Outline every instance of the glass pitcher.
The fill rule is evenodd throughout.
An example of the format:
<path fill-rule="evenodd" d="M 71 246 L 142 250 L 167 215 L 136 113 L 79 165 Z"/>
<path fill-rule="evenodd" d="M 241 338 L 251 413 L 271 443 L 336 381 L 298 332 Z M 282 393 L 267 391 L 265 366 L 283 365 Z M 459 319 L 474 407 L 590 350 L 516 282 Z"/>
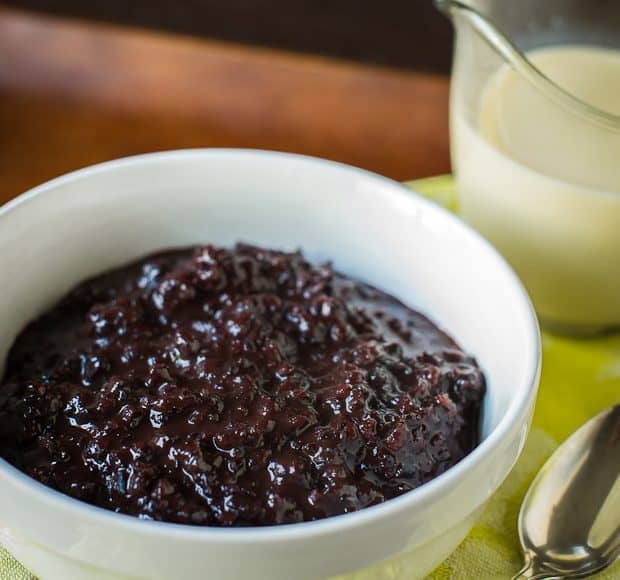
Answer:
<path fill-rule="evenodd" d="M 461 215 L 496 246 L 516 270 L 529 292 L 543 325 L 561 332 L 589 333 L 620 326 L 620 2 L 613 0 L 472 0 L 468 2 L 436 0 L 436 4 L 451 17 L 457 30 L 451 89 L 451 143 L 453 167 L 458 185 Z"/>

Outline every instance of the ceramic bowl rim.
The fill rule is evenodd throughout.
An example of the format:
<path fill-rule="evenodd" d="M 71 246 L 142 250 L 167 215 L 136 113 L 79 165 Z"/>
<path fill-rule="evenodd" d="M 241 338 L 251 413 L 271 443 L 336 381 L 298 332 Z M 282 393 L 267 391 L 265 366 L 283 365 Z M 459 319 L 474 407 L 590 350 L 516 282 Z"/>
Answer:
<path fill-rule="evenodd" d="M 315 165 L 320 172 L 322 166 L 347 171 L 389 186 L 393 192 L 409 199 L 402 202 L 421 205 L 431 216 L 444 222 L 460 235 L 472 240 L 484 251 L 492 255 L 501 274 L 510 279 L 522 301 L 530 333 L 528 350 L 526 379 L 516 388 L 503 418 L 481 443 L 458 463 L 434 479 L 418 488 L 383 503 L 359 511 L 314 521 L 272 526 L 251 526 L 240 528 L 221 528 L 144 520 L 91 505 L 51 489 L 31 478 L 0 458 L 0 474 L 12 485 L 60 510 L 69 510 L 76 516 L 120 528 L 127 532 L 153 536 L 214 542 L 265 543 L 346 531 L 350 528 L 367 525 L 396 513 L 439 500 L 446 491 L 455 486 L 463 475 L 474 470 L 488 456 L 493 454 L 501 443 L 527 414 L 527 410 L 537 391 L 541 367 L 541 337 L 537 319 L 528 295 L 515 273 L 491 244 L 452 213 L 420 195 L 403 184 L 369 171 L 342 163 L 310 156 L 268 150 L 225 148 L 201 148 L 164 151 L 121 158 L 89 166 L 57 177 L 31 189 L 0 207 L 0 224 L 18 208 L 22 208 L 46 194 L 77 180 L 133 166 L 185 158 L 223 156 L 261 156 L 272 159 L 293 160 Z"/>

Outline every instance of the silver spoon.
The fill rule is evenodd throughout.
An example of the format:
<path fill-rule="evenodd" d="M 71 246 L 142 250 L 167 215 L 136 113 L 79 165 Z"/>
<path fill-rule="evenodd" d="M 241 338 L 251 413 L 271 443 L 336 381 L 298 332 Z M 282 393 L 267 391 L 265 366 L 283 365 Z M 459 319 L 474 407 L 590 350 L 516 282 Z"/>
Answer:
<path fill-rule="evenodd" d="M 587 576 L 604 569 L 620 556 L 620 404 L 601 413 L 586 423 L 560 446 L 545 464 L 530 487 L 522 505 L 519 516 L 519 534 L 526 564 L 512 580 L 556 579 Z"/>

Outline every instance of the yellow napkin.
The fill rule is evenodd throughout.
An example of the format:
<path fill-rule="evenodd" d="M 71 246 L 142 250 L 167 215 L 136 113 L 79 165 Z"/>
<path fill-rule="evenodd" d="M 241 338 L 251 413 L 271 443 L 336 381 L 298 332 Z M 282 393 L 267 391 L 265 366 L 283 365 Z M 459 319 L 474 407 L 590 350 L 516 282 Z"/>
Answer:
<path fill-rule="evenodd" d="M 521 560 L 516 528 L 518 510 L 523 497 L 535 474 L 556 446 L 588 419 L 600 411 L 620 401 L 620 336 L 593 340 L 575 340 L 543 334 L 543 367 L 541 384 L 532 429 L 522 456 L 506 481 L 491 500 L 474 529 L 457 550 L 430 576 L 428 580 L 481 580 L 508 579 L 520 568 Z M 409 183 L 413 189 L 452 210 L 456 209 L 456 197 L 452 177 L 444 176 Z M 31 575 L 0 547 L 0 580 L 34 580 Z M 595 577 L 600 580 L 620 580 L 620 562 Z M 406 580 L 386 571 L 385 580 Z"/>
<path fill-rule="evenodd" d="M 32 580 L 34 577 L 18 562 L 11 556 L 7 550 L 0 546 L 0 580 Z"/>

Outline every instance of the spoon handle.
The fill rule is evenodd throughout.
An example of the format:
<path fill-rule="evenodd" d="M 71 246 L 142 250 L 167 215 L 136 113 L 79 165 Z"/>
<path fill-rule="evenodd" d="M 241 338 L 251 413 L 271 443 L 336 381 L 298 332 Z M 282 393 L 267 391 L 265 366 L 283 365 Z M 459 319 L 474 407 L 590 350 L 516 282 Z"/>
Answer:
<path fill-rule="evenodd" d="M 560 580 L 566 576 L 560 575 L 555 571 L 546 568 L 535 560 L 531 558 L 516 575 L 512 577 L 512 580 Z"/>

